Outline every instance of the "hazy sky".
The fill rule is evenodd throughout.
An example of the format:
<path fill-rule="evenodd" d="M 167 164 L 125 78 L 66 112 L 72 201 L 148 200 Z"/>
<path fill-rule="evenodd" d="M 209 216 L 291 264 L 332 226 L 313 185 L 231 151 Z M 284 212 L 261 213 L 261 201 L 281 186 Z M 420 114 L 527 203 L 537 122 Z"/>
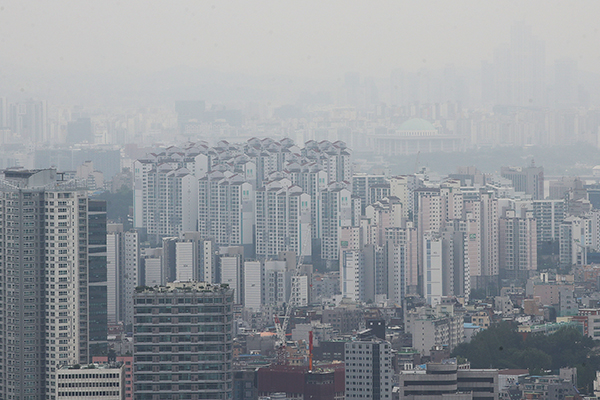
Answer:
<path fill-rule="evenodd" d="M 157 1 L 145 0 L 51 0 L 0 0 L 0 56 L 5 67 L 31 67 L 37 69 L 104 72 L 114 70 L 118 72 L 155 71 L 182 66 L 254 73 L 279 73 L 289 75 L 334 77 L 351 70 L 374 76 L 388 76 L 391 70 L 398 67 L 415 70 L 421 67 L 438 68 L 450 63 L 457 66 L 478 67 L 482 59 L 491 59 L 494 47 L 510 40 L 510 24 L 519 19 L 530 24 L 535 35 L 546 40 L 547 63 L 564 56 L 576 58 L 581 69 L 600 73 L 600 34 L 599 30 L 600 0 L 552 1 L 423 1 L 378 0 L 351 1 L 303 0 L 299 1 L 271 0 L 234 0 L 212 1 L 190 0 Z"/>

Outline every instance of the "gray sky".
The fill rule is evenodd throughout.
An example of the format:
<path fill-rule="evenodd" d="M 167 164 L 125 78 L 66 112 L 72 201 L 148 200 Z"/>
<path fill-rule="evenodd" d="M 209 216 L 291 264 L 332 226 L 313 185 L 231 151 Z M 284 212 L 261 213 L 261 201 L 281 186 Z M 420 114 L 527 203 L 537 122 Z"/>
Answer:
<path fill-rule="evenodd" d="M 547 63 L 564 56 L 576 58 L 581 69 L 600 73 L 600 34 L 599 30 L 600 0 L 552 1 L 427 1 L 373 0 L 369 1 L 285 0 L 234 0 L 212 1 L 190 0 L 157 1 L 147 0 L 51 0 L 0 0 L 0 55 L 5 66 L 21 66 L 62 71 L 121 72 L 154 71 L 181 66 L 253 73 L 279 73 L 287 75 L 337 77 L 350 70 L 377 76 L 388 76 L 391 70 L 398 67 L 415 70 L 421 67 L 438 68 L 450 63 L 457 66 L 478 67 L 481 59 L 491 59 L 494 47 L 509 40 L 511 22 L 525 20 L 537 36 L 546 40 Z"/>

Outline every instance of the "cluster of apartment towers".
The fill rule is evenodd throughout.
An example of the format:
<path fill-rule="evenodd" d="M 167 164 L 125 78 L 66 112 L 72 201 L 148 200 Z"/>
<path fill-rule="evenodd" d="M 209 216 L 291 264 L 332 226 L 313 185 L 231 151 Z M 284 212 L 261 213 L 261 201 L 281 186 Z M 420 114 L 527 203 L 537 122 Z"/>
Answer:
<path fill-rule="evenodd" d="M 289 139 L 253 139 L 243 143 L 219 142 L 213 147 L 203 142 L 167 148 L 134 162 L 134 235 L 143 232 L 162 249 L 148 250 L 143 258 L 145 279 L 130 284 L 163 284 L 169 280 L 197 280 L 215 283 L 228 283 L 234 288 L 237 303 L 254 310 L 286 301 L 291 291 L 298 292 L 297 305 L 311 301 L 311 272 L 301 273 L 305 280 L 297 279 L 298 289 L 290 289 L 291 254 L 302 256 L 303 261 L 330 271 L 339 271 L 339 290 L 343 296 L 361 302 L 385 302 L 401 304 L 406 295 L 421 294 L 432 305 L 439 303 L 442 296 L 469 297 L 471 289 L 497 284 L 499 278 L 525 280 L 537 266 L 537 242 L 542 235 L 558 239 L 565 212 L 564 202 L 543 200 L 543 168 L 535 167 L 502 169 L 503 178 L 492 178 L 468 167 L 439 182 L 431 182 L 425 174 L 394 176 L 383 174 L 353 173 L 352 152 L 344 142 L 308 141 L 302 149 Z M 274 293 L 284 294 L 273 298 L 267 293 Z"/>

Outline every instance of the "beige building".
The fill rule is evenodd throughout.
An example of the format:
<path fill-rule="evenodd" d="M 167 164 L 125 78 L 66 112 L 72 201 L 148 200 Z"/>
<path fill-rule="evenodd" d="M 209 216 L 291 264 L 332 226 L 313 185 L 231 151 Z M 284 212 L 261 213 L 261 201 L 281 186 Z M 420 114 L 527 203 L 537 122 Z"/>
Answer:
<path fill-rule="evenodd" d="M 85 400 L 89 399 L 108 400 L 125 400 L 125 368 L 122 362 L 108 364 L 91 364 L 87 366 L 65 366 L 57 370 L 56 375 L 56 400 Z"/>

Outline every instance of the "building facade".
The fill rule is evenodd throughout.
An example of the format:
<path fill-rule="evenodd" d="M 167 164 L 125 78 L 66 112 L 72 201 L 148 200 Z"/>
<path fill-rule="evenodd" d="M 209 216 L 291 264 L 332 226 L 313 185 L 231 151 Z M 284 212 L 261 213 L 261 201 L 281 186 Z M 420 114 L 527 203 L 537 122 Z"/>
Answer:
<path fill-rule="evenodd" d="M 136 400 L 152 400 L 159 397 L 199 400 L 200 399 L 231 399 L 233 389 L 232 364 L 233 304 L 233 290 L 223 285 L 212 285 L 205 283 L 185 282 L 187 283 L 168 283 L 167 286 L 137 291 L 134 295 L 135 316 L 134 331 L 134 350 L 135 368 L 134 375 Z"/>
<path fill-rule="evenodd" d="M 61 366 L 89 362 L 92 351 L 101 352 L 106 345 L 106 214 L 104 202 L 89 201 L 85 187 L 74 181 L 62 181 L 62 175 L 51 169 L 43 170 L 6 170 L 0 182 L 0 252 L 3 262 L 0 279 L 5 290 L 0 297 L 0 303 L 5 312 L 0 328 L 0 339 L 3 349 L 0 355 L 0 367 L 3 372 L 0 379 L 0 397 L 13 400 L 46 398 L 56 400 L 56 372 Z"/>

